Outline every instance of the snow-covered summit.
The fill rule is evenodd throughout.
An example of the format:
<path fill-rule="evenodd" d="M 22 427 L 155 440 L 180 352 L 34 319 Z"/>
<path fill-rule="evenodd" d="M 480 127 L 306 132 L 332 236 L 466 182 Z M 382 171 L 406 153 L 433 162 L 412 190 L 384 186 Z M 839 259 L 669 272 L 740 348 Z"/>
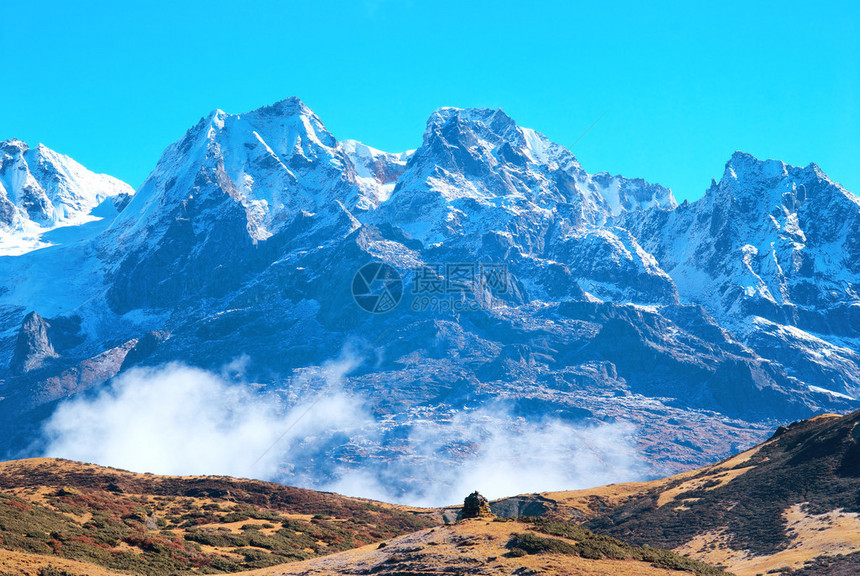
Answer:
<path fill-rule="evenodd" d="M 107 198 L 121 198 L 133 195 L 134 189 L 117 179 L 103 174 L 95 174 L 67 156 L 55 152 L 42 144 L 32 148 L 22 141 L 13 139 L 0 143 L 0 255 L 20 254 L 51 244 L 42 238 L 46 232 L 57 228 L 84 224 L 115 213 L 114 206 L 109 206 L 99 214 L 93 213 Z"/>
<path fill-rule="evenodd" d="M 215 266 L 226 276 L 223 280 L 211 281 L 211 294 L 221 294 L 233 287 L 249 270 L 267 266 L 289 244 L 293 249 L 314 247 L 347 235 L 361 225 L 355 215 L 372 209 L 387 197 L 406 161 L 406 155 L 388 155 L 356 143 L 341 145 L 311 110 L 295 97 L 242 114 L 229 114 L 218 109 L 202 119 L 180 139 L 168 147 L 134 199 L 103 238 L 103 252 L 123 285 L 110 291 L 118 307 L 138 305 L 142 302 L 167 302 L 180 295 L 190 295 L 188 285 L 163 283 L 150 290 L 142 288 L 157 268 L 174 270 L 175 277 Z"/>
<path fill-rule="evenodd" d="M 607 171 L 591 175 L 591 179 L 609 206 L 613 216 L 617 216 L 625 212 L 654 209 L 671 210 L 675 209 L 678 204 L 671 190 L 659 184 L 650 183 L 640 178 L 628 178 L 618 175 L 610 175 Z"/>
<path fill-rule="evenodd" d="M 457 237 L 472 236 L 487 228 L 519 236 L 528 251 L 540 246 L 539 236 L 554 222 L 560 226 L 558 232 L 564 234 L 583 225 L 601 225 L 613 214 L 613 208 L 603 195 L 610 183 L 593 179 L 582 167 L 570 151 L 536 131 L 521 127 L 500 109 L 475 109 L 441 108 L 433 113 L 428 120 L 422 144 L 412 155 L 388 202 L 380 207 L 381 211 L 374 219 L 394 221 L 415 238 L 425 242 L 436 243 Z M 633 189 L 625 179 L 616 176 L 618 186 Z"/>
<path fill-rule="evenodd" d="M 845 285 L 846 274 L 860 272 L 856 238 L 860 231 L 860 199 L 829 179 L 815 164 L 797 168 L 777 160 L 760 160 L 747 153 L 735 152 L 727 163 L 721 180 L 713 183 L 701 200 L 679 207 L 670 213 L 633 216 L 624 222 L 643 240 L 668 271 L 678 266 L 678 288 L 696 298 L 713 299 L 724 291 L 713 291 L 709 278 L 734 285 L 740 280 L 735 296 L 727 300 L 723 293 L 722 306 L 730 307 L 738 303 L 738 299 L 756 298 L 778 305 L 809 302 L 809 284 L 814 279 L 819 288 L 825 283 L 833 283 L 832 287 L 820 294 L 821 302 L 842 300 L 840 293 L 855 299 L 854 279 Z"/>
<path fill-rule="evenodd" d="M 678 298 L 672 282 L 630 234 L 606 225 L 615 212 L 603 194 L 614 185 L 616 198 L 624 196 L 624 209 L 643 209 L 648 203 L 674 205 L 670 191 L 660 186 L 613 176 L 609 181 L 589 176 L 570 151 L 536 131 L 521 127 L 502 110 L 441 108 L 429 117 L 421 146 L 411 155 L 388 200 L 364 218 L 365 223 L 395 226 L 425 246 L 454 249 L 485 258 L 503 258 L 511 262 L 518 255 L 530 266 L 555 270 L 566 278 L 563 290 L 576 290 L 577 283 L 596 294 L 645 303 L 674 302 Z M 630 201 L 638 187 L 652 195 L 647 199 Z M 535 284 L 535 295 L 549 286 Z"/>
<path fill-rule="evenodd" d="M 428 119 L 422 146 L 419 151 L 446 162 L 451 168 L 469 174 L 473 169 L 481 176 L 481 165 L 485 164 L 499 172 L 517 173 L 541 167 L 551 171 L 561 170 L 578 177 L 588 177 L 575 157 L 564 147 L 551 141 L 541 133 L 520 126 L 501 109 L 463 109 L 446 107 L 435 111 Z M 498 190 L 485 190 L 488 195 L 493 196 L 513 192 L 507 185 Z M 593 202 L 600 203 L 600 199 L 595 197 Z M 566 198 L 563 193 L 558 199 Z M 524 188 L 523 193 L 529 194 Z"/>
<path fill-rule="evenodd" d="M 128 239 L 158 239 L 178 213 L 193 220 L 196 226 L 217 223 L 241 213 L 247 233 L 255 241 L 262 241 L 277 233 L 289 220 L 302 213 L 311 213 L 359 202 L 360 191 L 350 176 L 350 160 L 316 115 L 296 97 L 243 114 L 230 114 L 217 110 L 204 117 L 179 140 L 168 147 L 126 211 L 115 223 L 113 230 Z"/>
<path fill-rule="evenodd" d="M 771 206 L 785 204 L 790 198 L 793 208 L 807 201 L 828 203 L 834 201 L 860 205 L 860 199 L 829 178 L 820 167 L 813 163 L 803 167 L 793 166 L 779 160 L 769 159 L 761 160 L 747 153 L 736 150 L 726 164 L 724 173 L 718 185 L 714 182 L 708 194 L 720 193 L 725 197 L 730 197 L 739 202 L 749 201 L 763 202 Z"/>
<path fill-rule="evenodd" d="M 655 211 L 628 215 L 620 224 L 629 228 L 674 280 L 683 300 L 700 303 L 724 325 L 737 330 L 761 350 L 772 349 L 787 366 L 794 367 L 804 363 L 805 372 L 837 364 L 840 368 L 815 377 L 833 380 L 829 389 L 853 395 L 860 393 L 860 355 L 851 351 L 860 337 L 860 199 L 835 183 L 817 166 L 796 167 L 777 160 L 762 160 L 738 151 L 732 155 L 719 182 L 713 182 L 703 198 L 669 212 Z"/>

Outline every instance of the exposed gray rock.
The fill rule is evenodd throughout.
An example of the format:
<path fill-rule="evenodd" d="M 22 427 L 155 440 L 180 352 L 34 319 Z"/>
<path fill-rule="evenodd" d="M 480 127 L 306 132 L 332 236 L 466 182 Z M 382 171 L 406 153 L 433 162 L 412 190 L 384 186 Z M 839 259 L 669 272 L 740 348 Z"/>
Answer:
<path fill-rule="evenodd" d="M 10 368 L 14 374 L 22 374 L 42 367 L 48 359 L 57 358 L 58 354 L 55 351 L 48 334 L 49 323 L 35 312 L 30 312 L 24 319 L 19 330 L 14 352 L 10 364 Z"/>
<path fill-rule="evenodd" d="M 491 510 L 496 516 L 504 518 L 537 517 L 542 517 L 555 510 L 556 504 L 552 501 L 539 495 L 529 495 L 506 498 L 494 501 L 490 503 Z"/>

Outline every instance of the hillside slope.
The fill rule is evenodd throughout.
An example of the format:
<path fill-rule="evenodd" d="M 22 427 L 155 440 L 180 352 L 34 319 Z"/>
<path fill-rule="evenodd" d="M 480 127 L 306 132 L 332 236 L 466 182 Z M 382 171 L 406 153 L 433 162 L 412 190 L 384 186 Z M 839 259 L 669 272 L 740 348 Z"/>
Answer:
<path fill-rule="evenodd" d="M 656 481 L 606 486 L 588 490 L 542 494 L 538 497 L 519 497 L 523 502 L 541 502 L 546 515 L 583 520 L 588 527 L 640 545 L 645 544 L 673 550 L 707 562 L 722 565 L 742 576 L 766 573 L 789 575 L 856 574 L 860 569 L 860 428 L 860 411 L 845 416 L 823 415 L 780 428 L 770 440 L 748 451 L 711 466 Z M 493 505 L 498 509 L 504 502 Z"/>
<path fill-rule="evenodd" d="M 281 574 L 511 574 L 662 575 L 684 571 L 701 576 L 719 576 L 725 572 L 696 561 L 654 548 L 636 548 L 608 537 L 597 535 L 573 523 L 538 519 L 519 521 L 484 517 L 443 525 L 443 510 L 408 508 L 256 481 L 221 477 L 174 477 L 140 474 L 63 460 L 37 459 L 0 463 L 0 575 L 53 576 L 91 576 L 229 573 L 263 576 Z"/>
<path fill-rule="evenodd" d="M 161 574 L 231 572 L 299 560 L 365 545 L 439 523 L 432 513 L 256 481 L 216 477 L 171 477 L 140 474 L 61 460 L 35 459 L 0 464 L 0 567 L 17 566 L 16 570 L 49 563 L 75 573 L 75 560 L 107 569 L 154 576 Z"/>
<path fill-rule="evenodd" d="M 243 576 L 303 576 L 377 574 L 389 575 L 458 574 L 483 575 L 564 575 L 575 574 L 585 576 L 681 576 L 685 574 L 701 576 L 716 576 L 729 574 L 718 569 L 656 549 L 634 549 L 615 540 L 594 535 L 573 525 L 549 522 L 494 521 L 489 519 L 471 519 L 433 529 L 427 529 L 389 541 L 383 546 L 370 546 L 321 558 L 244 573 Z"/>

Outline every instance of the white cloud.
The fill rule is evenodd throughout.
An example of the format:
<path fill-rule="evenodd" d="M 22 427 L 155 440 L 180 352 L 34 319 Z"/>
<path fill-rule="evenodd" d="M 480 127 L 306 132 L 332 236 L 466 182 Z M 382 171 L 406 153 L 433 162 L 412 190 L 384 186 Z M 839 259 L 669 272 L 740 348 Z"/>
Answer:
<path fill-rule="evenodd" d="M 556 419 L 531 422 L 511 416 L 501 405 L 458 413 L 450 423 L 418 422 L 408 439 L 409 452 L 400 459 L 374 468 L 369 464 L 356 470 L 342 470 L 338 481 L 326 488 L 344 493 L 414 505 L 437 506 L 458 503 L 468 493 L 477 490 L 491 499 L 526 493 L 584 488 L 608 483 L 641 479 L 649 472 L 635 446 L 633 426 L 625 424 L 575 424 Z M 394 478 L 413 478 L 412 486 L 395 486 Z"/>
<path fill-rule="evenodd" d="M 530 421 L 511 415 L 502 404 L 461 411 L 444 421 L 412 420 L 393 443 L 382 447 L 383 426 L 366 411 L 364 399 L 343 392 L 342 379 L 356 364 L 349 354 L 320 368 L 307 371 L 285 391 L 294 403 L 287 407 L 280 399 L 242 381 L 243 361 L 232 363 L 218 374 L 178 364 L 128 371 L 97 395 L 73 399 L 60 405 L 44 429 L 48 455 L 155 474 L 219 474 L 281 481 L 305 487 L 337 491 L 349 495 L 424 506 L 454 504 L 475 489 L 492 498 L 549 490 L 565 490 L 644 478 L 648 471 L 635 447 L 634 428 L 625 424 L 577 424 L 556 419 Z M 331 455 L 350 445 L 348 462 L 336 460 Z"/>
<path fill-rule="evenodd" d="M 334 364 L 329 381 L 317 397 L 287 409 L 274 396 L 257 394 L 252 386 L 232 383 L 213 373 L 179 364 L 170 364 L 156 369 L 134 369 L 118 377 L 111 386 L 94 397 L 74 399 L 61 404 L 43 430 L 48 441 L 46 455 L 159 474 L 216 474 L 267 479 L 277 477 L 281 466 L 290 467 L 289 452 L 311 438 L 322 443 L 336 434 L 351 434 L 368 423 L 358 403 L 335 387 L 343 367 Z"/>

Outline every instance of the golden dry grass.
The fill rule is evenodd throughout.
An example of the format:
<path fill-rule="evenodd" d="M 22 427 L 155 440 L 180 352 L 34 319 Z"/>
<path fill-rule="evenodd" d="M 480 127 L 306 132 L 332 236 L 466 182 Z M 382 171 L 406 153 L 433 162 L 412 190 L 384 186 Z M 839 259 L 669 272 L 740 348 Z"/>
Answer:
<path fill-rule="evenodd" d="M 650 492 L 658 493 L 658 505 L 662 506 L 671 502 L 681 493 L 700 488 L 706 484 L 711 483 L 706 489 L 714 489 L 729 483 L 742 474 L 748 471 L 753 467 L 733 469 L 750 459 L 762 446 L 758 446 L 715 464 L 652 481 L 613 484 L 578 490 L 540 493 L 540 495 L 556 503 L 558 507 L 558 512 L 565 516 L 573 513 L 586 519 L 623 504 L 628 501 Z M 679 481 L 677 486 L 669 487 Z M 817 418 L 828 417 L 823 415 Z"/>
<path fill-rule="evenodd" d="M 790 540 L 786 548 L 774 554 L 765 556 L 755 556 L 746 551 L 733 550 L 726 545 L 727 539 L 725 532 L 718 532 L 701 534 L 675 551 L 709 563 L 727 565 L 737 576 L 753 576 L 787 568 L 800 569 L 806 562 L 821 556 L 835 556 L 860 551 L 860 514 L 835 511 L 819 515 L 806 514 L 803 510 L 803 505 L 794 505 L 785 512 Z"/>
<path fill-rule="evenodd" d="M 222 479 L 230 481 L 237 480 L 247 480 L 254 483 L 267 484 L 266 482 L 250 479 L 236 478 L 218 475 L 158 475 L 147 472 L 140 473 L 109 467 L 63 459 L 42 457 L 5 461 L 0 461 L 0 474 L 13 471 L 19 472 L 23 471 L 48 468 L 57 475 L 67 472 L 79 473 L 83 471 L 89 471 L 97 474 L 108 473 L 125 478 L 154 479 L 178 479 L 189 480 Z M 339 500 L 369 503 L 390 510 L 432 515 L 435 509 L 417 507 L 378 501 L 365 498 L 335 495 Z M 39 487 L 44 496 L 53 492 L 51 487 Z M 203 505 L 207 499 L 203 498 L 194 498 Z M 16 491 L 23 491 L 28 489 L 17 488 Z M 297 518 L 304 515 L 296 515 Z"/>
<path fill-rule="evenodd" d="M 311 576 L 364 574 L 377 572 L 386 573 L 390 570 L 405 573 L 437 574 L 437 568 L 444 567 L 446 573 L 457 574 L 458 570 L 475 575 L 509 575 L 523 569 L 550 576 L 572 575 L 595 576 L 678 576 L 681 572 L 654 567 L 648 563 L 631 560 L 590 560 L 570 555 L 548 553 L 518 557 L 507 557 L 506 545 L 514 532 L 527 532 L 531 526 L 518 522 L 495 522 L 482 519 L 475 519 L 433 529 L 427 529 L 389 541 L 384 548 L 373 545 L 307 561 L 293 563 L 254 571 L 239 573 L 243 576 Z"/>
<path fill-rule="evenodd" d="M 128 574 L 109 570 L 92 564 L 57 557 L 17 552 L 0 549 L 0 574 L 15 574 L 21 576 L 37 576 L 40 569 L 50 566 L 77 576 L 128 576 Z"/>
<path fill-rule="evenodd" d="M 236 570 L 313 556 L 381 540 L 436 524 L 436 511 L 411 508 L 270 484 L 253 480 L 239 480 L 217 476 L 155 476 L 58 459 L 40 458 L 0 463 L 0 499 L 5 498 L 1 512 L 10 518 L 8 539 L 0 532 L 0 546 L 16 553 L 16 565 L 31 552 L 48 555 L 53 548 L 57 562 L 85 560 L 116 569 L 132 565 L 161 572 L 183 572 L 199 566 L 217 565 L 219 570 Z M 38 516 L 38 530 L 29 531 L 28 524 L 36 522 L 22 517 L 29 506 Z M 45 564 L 36 557 L 32 564 L 35 571 Z M 4 572 L 27 573 L 21 566 Z"/>
<path fill-rule="evenodd" d="M 806 512 L 801 504 L 785 509 L 784 514 L 788 527 L 789 541 L 786 548 L 770 555 L 758 556 L 744 550 L 733 550 L 727 544 L 730 535 L 724 529 L 701 534 L 673 551 L 714 565 L 721 565 L 739 576 L 752 576 L 782 569 L 796 569 L 813 559 L 823 556 L 836 556 L 860 551 L 860 515 L 836 510 L 822 515 L 813 515 Z M 577 511 L 588 518 L 647 494 L 657 495 L 657 506 L 671 506 L 679 510 L 685 509 L 695 499 L 683 499 L 683 493 L 704 490 L 713 490 L 727 485 L 754 469 L 754 465 L 744 465 L 760 450 L 774 441 L 770 441 L 713 465 L 650 482 L 609 485 L 583 490 L 541 494 L 557 503 L 562 514 Z M 823 414 L 812 418 L 808 422 L 823 422 L 843 417 L 837 414 Z"/>
<path fill-rule="evenodd" d="M 541 496 L 553 501 L 558 505 L 558 511 L 563 515 L 569 515 L 575 511 L 579 513 L 573 515 L 588 518 L 609 509 L 614 508 L 633 498 L 664 485 L 668 479 L 661 479 L 648 482 L 638 482 L 613 484 L 585 489 L 542 493 Z M 685 476 L 693 473 L 689 471 L 678 476 Z"/>

